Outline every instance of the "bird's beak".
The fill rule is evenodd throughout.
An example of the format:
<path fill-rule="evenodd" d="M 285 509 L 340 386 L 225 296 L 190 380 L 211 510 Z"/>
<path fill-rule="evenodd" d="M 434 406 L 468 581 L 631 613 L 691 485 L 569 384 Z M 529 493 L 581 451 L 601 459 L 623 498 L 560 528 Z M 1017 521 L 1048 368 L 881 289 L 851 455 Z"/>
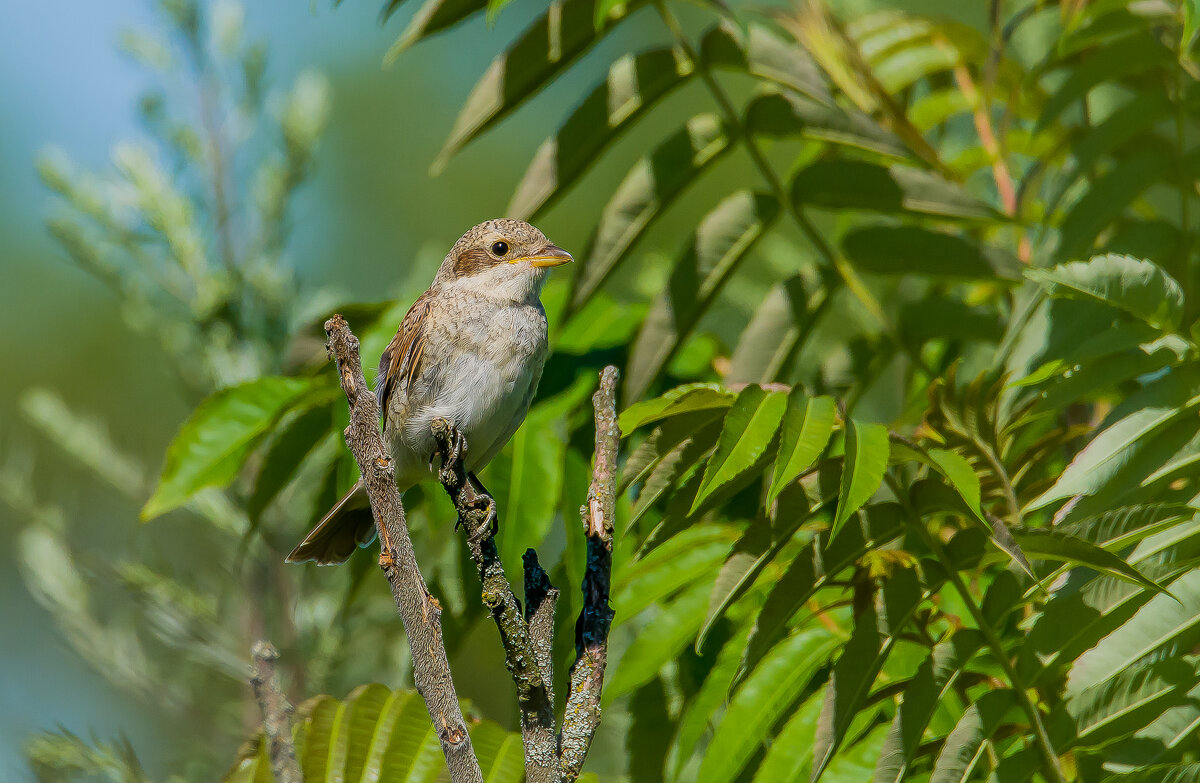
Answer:
<path fill-rule="evenodd" d="M 508 263 L 516 263 L 527 261 L 535 268 L 553 267 L 571 262 L 573 258 L 568 252 L 553 244 L 547 244 L 531 255 L 512 259 Z"/>

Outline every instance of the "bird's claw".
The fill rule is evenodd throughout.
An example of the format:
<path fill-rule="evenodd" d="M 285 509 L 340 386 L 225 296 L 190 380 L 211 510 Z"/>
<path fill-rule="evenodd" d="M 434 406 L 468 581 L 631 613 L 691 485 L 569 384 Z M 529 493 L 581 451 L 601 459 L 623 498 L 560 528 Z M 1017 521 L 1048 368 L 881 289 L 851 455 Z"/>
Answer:
<path fill-rule="evenodd" d="M 447 449 L 442 455 L 442 471 L 452 470 L 455 465 L 464 457 L 467 451 L 467 444 L 465 436 L 460 429 L 447 421 L 448 432 Z M 430 471 L 434 471 L 434 462 L 439 453 L 440 449 L 430 454 L 428 466 Z"/>
<path fill-rule="evenodd" d="M 489 495 L 481 495 L 467 502 L 467 513 L 460 516 L 456 523 L 455 529 L 458 530 L 467 520 L 473 516 L 472 512 L 485 511 L 484 518 L 480 523 L 468 532 L 468 540 L 472 543 L 477 543 L 487 536 L 494 536 L 498 530 L 498 520 L 497 505 L 494 499 Z"/>

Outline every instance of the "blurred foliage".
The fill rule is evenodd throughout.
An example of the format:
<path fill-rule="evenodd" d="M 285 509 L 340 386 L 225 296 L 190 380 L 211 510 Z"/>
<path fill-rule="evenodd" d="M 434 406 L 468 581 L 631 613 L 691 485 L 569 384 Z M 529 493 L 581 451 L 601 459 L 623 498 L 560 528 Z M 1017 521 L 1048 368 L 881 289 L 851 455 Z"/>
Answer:
<path fill-rule="evenodd" d="M 772 10 L 597 0 L 556 0 L 498 54 L 466 100 L 433 169 L 440 170 L 604 40 L 612 65 L 541 145 L 513 193 L 508 214 L 536 221 L 564 213 L 595 216 L 569 284 L 546 289 L 553 348 L 530 420 L 482 477 L 499 497 L 503 554 L 538 545 L 562 596 L 560 641 L 577 611 L 583 542 L 573 513 L 586 493 L 592 427 L 585 400 L 599 366 L 622 365 L 624 458 L 604 731 L 626 730 L 626 753 L 601 740 L 588 763 L 601 777 L 634 781 L 1184 781 L 1200 779 L 1200 571 L 1200 473 L 1200 277 L 1192 231 L 1198 159 L 1196 9 L 1190 1 L 992 4 L 982 29 L 893 9 L 849 18 L 817 1 Z M 319 347 L 329 303 L 296 290 L 286 273 L 287 198 L 307 172 L 326 107 L 320 79 L 303 76 L 271 115 L 260 80 L 262 51 L 239 42 L 234 6 L 219 4 L 208 20 L 189 4 L 166 2 L 178 48 L 144 36 L 130 46 L 156 68 L 189 51 L 183 69 L 217 119 L 175 117 L 165 96 L 143 103 L 157 150 L 121 148 L 111 177 L 75 174 L 51 158 L 42 172 L 66 203 L 52 227 L 74 259 L 116 289 L 134 327 L 151 331 L 200 402 L 170 448 L 160 482 L 47 392 L 30 392 L 25 413 L 67 453 L 155 515 L 178 509 L 209 525 L 225 558 L 171 578 L 145 564 L 94 562 L 73 547 L 64 514 L 30 496 L 16 466 L 3 475 L 3 498 L 29 513 L 20 541 L 30 587 L 56 615 L 67 638 L 118 685 L 206 727 L 195 775 L 210 778 L 256 721 L 239 679 L 251 641 L 266 633 L 283 646 L 290 694 L 337 693 L 405 671 L 404 643 L 387 596 L 359 589 L 373 565 L 365 555 L 336 571 L 281 567 L 290 539 L 356 477 L 339 439 L 346 415 Z M 459 543 L 447 533 L 453 513 L 436 491 L 406 495 L 422 566 L 441 601 L 454 670 L 503 678 Z M 62 736 L 33 745 L 38 772 L 47 781 L 136 767 L 129 749 Z M 388 56 L 480 14 L 512 13 L 502 0 L 423 0 Z M 407 307 L 404 303 L 342 307 L 373 363 Z M 127 586 L 130 606 L 90 605 L 86 581 L 99 575 Z M 622 48 L 630 18 L 663 32 L 656 49 Z M 379 685 L 319 708 L 352 714 L 364 699 L 404 699 Z M 357 779 L 364 745 L 341 733 L 343 769 L 324 772 Z M 631 148 L 640 155 L 607 193 L 595 183 Z M 270 778 L 249 744 L 234 775 Z M 642 249 L 661 233 L 678 251 L 668 258 Z M 706 110 L 680 114 L 674 92 L 703 100 Z M 565 674 L 571 652 L 564 640 L 555 672 Z"/>

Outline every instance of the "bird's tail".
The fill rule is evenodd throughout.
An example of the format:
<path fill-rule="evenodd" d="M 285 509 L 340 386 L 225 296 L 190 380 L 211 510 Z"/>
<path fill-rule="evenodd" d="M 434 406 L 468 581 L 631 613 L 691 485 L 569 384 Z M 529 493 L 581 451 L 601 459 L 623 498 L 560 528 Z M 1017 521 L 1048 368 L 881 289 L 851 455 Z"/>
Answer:
<path fill-rule="evenodd" d="M 312 560 L 321 565 L 333 565 L 343 563 L 352 555 L 356 548 L 368 546 L 375 538 L 376 530 L 365 488 L 360 479 L 330 510 L 292 551 L 285 561 L 296 563 Z"/>

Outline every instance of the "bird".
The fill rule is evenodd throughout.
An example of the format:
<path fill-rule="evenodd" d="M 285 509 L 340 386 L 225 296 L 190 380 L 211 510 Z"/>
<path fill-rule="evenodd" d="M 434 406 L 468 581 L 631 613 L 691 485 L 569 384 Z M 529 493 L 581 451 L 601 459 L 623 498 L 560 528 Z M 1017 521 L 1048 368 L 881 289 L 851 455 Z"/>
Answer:
<path fill-rule="evenodd" d="M 539 297 L 549 269 L 573 261 L 571 254 L 551 242 L 538 228 L 520 220 L 501 218 L 479 223 L 461 236 L 442 261 L 430 287 L 415 300 L 380 359 L 375 391 L 382 414 L 382 431 L 393 461 L 397 486 L 401 492 L 434 477 L 432 421 L 440 417 L 449 420 L 468 445 L 464 467 L 471 474 L 483 468 L 516 432 L 530 408 L 548 352 L 547 317 Z M 345 563 L 357 548 L 371 544 L 376 532 L 361 478 L 287 556 L 287 562 Z"/>

